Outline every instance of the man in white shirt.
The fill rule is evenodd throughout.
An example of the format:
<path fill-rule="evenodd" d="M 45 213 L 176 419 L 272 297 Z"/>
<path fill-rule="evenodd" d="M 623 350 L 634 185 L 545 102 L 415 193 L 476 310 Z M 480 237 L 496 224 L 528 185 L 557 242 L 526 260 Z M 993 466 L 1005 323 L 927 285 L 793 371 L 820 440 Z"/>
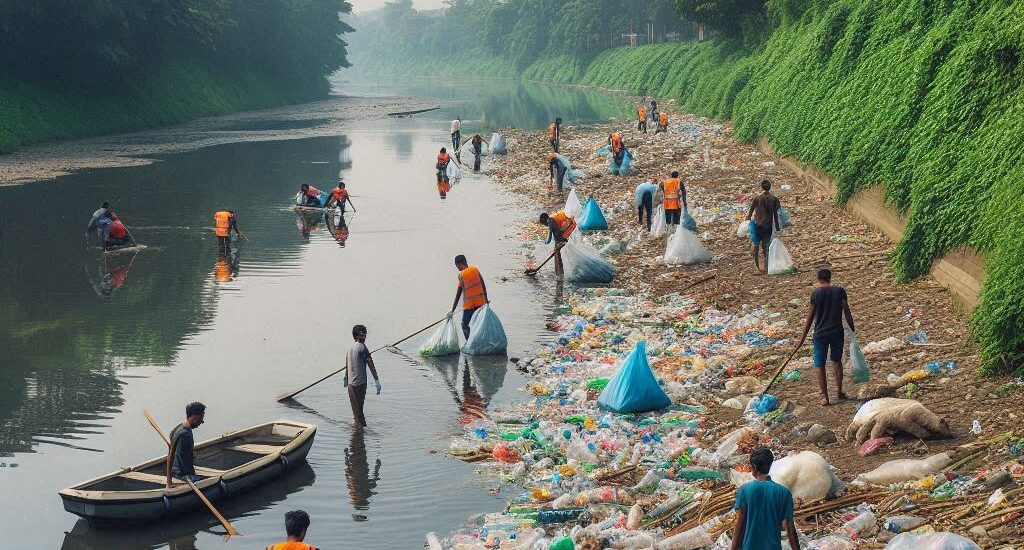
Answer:
<path fill-rule="evenodd" d="M 451 122 L 450 130 L 452 142 L 452 150 L 457 151 L 461 143 L 461 117 L 459 117 Z"/>

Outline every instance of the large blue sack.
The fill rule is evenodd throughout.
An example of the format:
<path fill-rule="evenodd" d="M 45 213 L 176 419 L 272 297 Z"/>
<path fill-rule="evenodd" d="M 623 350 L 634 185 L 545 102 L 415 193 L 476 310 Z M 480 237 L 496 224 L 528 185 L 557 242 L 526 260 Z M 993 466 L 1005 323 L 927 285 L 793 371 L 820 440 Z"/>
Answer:
<path fill-rule="evenodd" d="M 609 145 L 606 145 L 596 150 L 596 153 L 607 155 L 609 170 L 613 175 L 625 175 L 629 173 L 632 161 L 634 160 L 632 153 L 628 149 L 624 148 L 623 158 L 622 163 L 618 165 L 615 163 L 614 156 Z"/>
<path fill-rule="evenodd" d="M 781 207 L 778 213 L 779 221 L 781 228 L 785 228 L 791 225 L 791 217 L 788 211 L 783 207 Z"/>
<path fill-rule="evenodd" d="M 467 355 L 493 355 L 506 353 L 507 347 L 507 339 L 501 321 L 487 303 L 473 314 L 470 323 L 470 335 L 462 350 Z"/>
<path fill-rule="evenodd" d="M 618 413 L 640 413 L 662 409 L 670 405 L 671 400 L 659 385 L 648 362 L 645 342 L 641 341 L 636 346 L 599 396 L 598 403 L 600 407 Z"/>
<path fill-rule="evenodd" d="M 592 196 L 590 197 L 584 207 L 578 223 L 579 230 L 584 231 L 599 231 L 608 229 L 608 223 L 600 208 Z"/>
<path fill-rule="evenodd" d="M 681 222 L 681 225 L 686 229 L 692 232 L 697 233 L 697 225 L 695 219 L 687 212 L 689 211 L 684 211 Z"/>

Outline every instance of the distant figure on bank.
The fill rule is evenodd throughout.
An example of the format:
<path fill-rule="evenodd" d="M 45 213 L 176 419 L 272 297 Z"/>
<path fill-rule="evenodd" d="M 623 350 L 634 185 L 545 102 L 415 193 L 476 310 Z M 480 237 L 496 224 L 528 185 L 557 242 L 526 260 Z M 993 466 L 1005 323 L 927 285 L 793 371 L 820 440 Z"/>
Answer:
<path fill-rule="evenodd" d="M 665 179 L 659 186 L 660 189 L 664 194 L 663 204 L 665 216 L 665 221 L 667 225 L 677 225 L 681 223 L 682 212 L 684 208 L 687 208 L 687 202 L 685 185 L 680 180 L 678 171 L 672 171 L 669 178 Z"/>
<path fill-rule="evenodd" d="M 767 274 L 767 262 L 769 245 L 773 232 L 773 226 L 775 231 L 781 230 L 778 213 L 781 207 L 779 199 L 770 193 L 772 183 L 766 179 L 761 182 L 762 193 L 756 196 L 752 201 L 746 219 L 751 221 L 752 226 L 750 232 L 753 245 L 752 253 L 757 269 L 763 273 Z M 761 268 L 758 251 L 760 246 L 765 259 L 765 269 Z"/>
<path fill-rule="evenodd" d="M 451 122 L 450 131 L 453 151 L 457 151 L 461 143 L 461 116 Z"/>
<path fill-rule="evenodd" d="M 658 122 L 657 127 L 655 133 L 667 132 L 668 121 L 668 117 L 667 113 L 663 111 L 658 116 Z"/>
<path fill-rule="evenodd" d="M 638 185 L 635 191 L 635 198 L 638 205 L 638 225 L 643 225 L 645 211 L 647 220 L 646 225 L 648 232 L 652 227 L 653 204 L 655 197 L 659 190 L 659 185 L 655 183 L 656 179 L 652 177 L 651 181 L 642 183 Z"/>
<path fill-rule="evenodd" d="M 851 332 L 855 332 L 854 320 L 848 302 L 848 295 L 843 287 L 831 284 L 832 274 L 829 269 L 820 269 L 817 274 L 817 288 L 811 293 L 809 310 L 801 337 L 796 347 L 797 350 L 803 345 L 813 322 L 814 326 L 813 345 L 813 362 L 821 394 L 820 403 L 823 407 L 829 405 L 825 368 L 826 357 L 830 363 L 837 387 L 838 400 L 848 399 L 843 390 L 843 376 L 842 361 L 845 338 L 843 323 L 844 316 Z"/>
<path fill-rule="evenodd" d="M 549 190 L 551 185 L 555 185 L 560 194 L 563 190 L 565 181 L 569 168 L 563 157 L 555 153 L 548 153 L 547 157 L 549 165 Z"/>
<path fill-rule="evenodd" d="M 650 120 L 655 122 L 658 121 L 659 114 L 656 100 L 651 99 L 649 112 Z"/>
<path fill-rule="evenodd" d="M 366 371 L 368 367 L 375 381 L 376 394 L 380 395 L 382 387 L 371 355 L 365 344 L 368 329 L 363 325 L 355 325 L 352 330 L 352 335 L 355 342 L 349 349 L 346 356 L 346 364 L 348 371 L 345 381 L 348 388 L 348 393 L 357 430 L 367 426 L 363 410 L 367 387 Z"/>
<path fill-rule="evenodd" d="M 300 185 L 299 206 L 304 206 L 316 208 L 322 207 L 319 199 L 321 192 L 320 190 L 306 183 Z"/>
<path fill-rule="evenodd" d="M 560 210 L 550 215 L 546 213 L 539 214 L 539 223 L 546 226 L 549 230 L 549 234 L 545 244 L 554 241 L 555 245 L 554 255 L 556 276 L 559 278 L 563 277 L 564 271 L 563 263 L 560 251 L 565 245 L 573 232 L 576 228 L 577 224 L 574 218 L 567 215 L 564 210 Z"/>
<path fill-rule="evenodd" d="M 235 231 L 236 235 L 242 236 L 237 227 L 237 219 L 235 213 L 231 210 L 223 210 L 215 213 L 215 233 L 218 239 L 219 250 L 226 250 L 230 248 L 230 237 L 231 229 Z"/>
<path fill-rule="evenodd" d="M 350 197 L 344 181 L 340 180 L 336 188 L 331 191 L 331 198 L 327 206 L 337 206 L 344 216 L 346 209 L 346 202 L 351 203 Z"/>
<path fill-rule="evenodd" d="M 447 172 L 447 168 L 451 158 L 447 152 L 446 148 L 442 147 L 437 157 L 436 170 L 437 182 L 437 186 L 439 193 L 441 199 L 445 199 L 447 193 L 451 188 Z"/>
<path fill-rule="evenodd" d="M 90 233 L 95 232 L 99 235 L 103 234 L 108 226 L 112 223 L 114 217 L 113 213 L 109 210 L 109 203 L 105 201 L 101 205 L 101 207 L 94 212 L 90 221 L 87 226 L 86 235 L 88 236 Z"/>
<path fill-rule="evenodd" d="M 482 148 L 484 143 L 488 143 L 479 134 L 475 134 L 471 139 L 466 142 L 470 144 L 469 150 L 472 154 L 474 159 L 473 168 L 474 172 L 479 172 L 481 164 Z"/>
<path fill-rule="evenodd" d="M 549 139 L 552 149 L 555 153 L 559 153 L 562 120 L 560 117 L 556 117 L 555 121 L 549 125 Z"/>
<path fill-rule="evenodd" d="M 280 543 L 269 545 L 266 550 L 318 550 L 317 548 L 304 542 L 304 539 L 311 522 L 308 513 L 302 510 L 289 511 L 285 515 L 285 525 L 287 537 L 287 541 Z"/>
<path fill-rule="evenodd" d="M 641 103 L 638 107 L 637 111 L 637 115 L 638 125 L 637 127 L 638 131 L 642 131 L 643 133 L 647 133 L 647 111 L 644 105 Z"/>
<path fill-rule="evenodd" d="M 116 215 L 112 215 L 112 221 L 104 233 L 104 248 L 109 249 L 134 245 L 135 244 L 123 223 Z"/>
<path fill-rule="evenodd" d="M 734 508 L 736 515 L 730 550 L 778 550 L 781 546 L 781 531 L 785 529 L 791 550 L 800 550 L 799 539 L 793 520 L 794 504 L 792 494 L 788 488 L 771 480 L 768 473 L 774 460 L 772 453 L 767 447 L 760 446 L 751 451 L 749 460 L 755 480 L 743 484 L 737 491 Z"/>
<path fill-rule="evenodd" d="M 485 284 L 479 269 L 475 266 L 469 266 L 466 257 L 460 254 L 454 258 L 455 265 L 459 271 L 457 292 L 450 312 L 454 312 L 461 296 L 463 303 L 463 310 L 462 327 L 465 338 L 468 339 L 470 334 L 470 321 L 475 312 L 489 301 Z"/>
<path fill-rule="evenodd" d="M 165 466 L 166 480 L 166 487 L 170 488 L 172 484 L 172 477 L 181 480 L 188 479 L 195 482 L 201 478 L 196 475 L 194 463 L 194 443 L 193 430 L 199 427 L 204 422 L 206 406 L 199 402 L 192 402 L 185 407 L 185 420 L 174 428 L 169 434 L 170 446 Z"/>

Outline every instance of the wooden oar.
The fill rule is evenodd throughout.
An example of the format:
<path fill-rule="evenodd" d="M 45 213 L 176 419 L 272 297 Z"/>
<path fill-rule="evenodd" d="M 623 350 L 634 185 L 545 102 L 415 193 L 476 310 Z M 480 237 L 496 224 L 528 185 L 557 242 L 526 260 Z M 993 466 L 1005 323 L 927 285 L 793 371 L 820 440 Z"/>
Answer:
<path fill-rule="evenodd" d="M 314 382 L 293 392 L 280 395 L 274 399 L 279 402 L 285 401 L 314 386 L 335 375 L 347 370 L 347 366 L 330 373 L 326 375 Z M 445 317 L 391 344 L 386 345 L 369 352 L 372 354 L 389 347 L 393 347 L 435 326 L 448 319 L 448 316 Z"/>
<path fill-rule="evenodd" d="M 548 257 L 540 265 L 532 269 L 528 269 L 523 272 L 527 275 L 534 275 L 557 253 L 559 249 L 556 244 L 556 247 Z"/>
<path fill-rule="evenodd" d="M 777 380 L 779 376 L 797 352 L 799 348 L 793 350 L 780 367 L 775 373 L 772 379 L 761 393 L 759 397 L 763 397 L 771 388 Z"/>
<path fill-rule="evenodd" d="M 233 526 L 214 506 L 205 496 L 199 488 L 189 479 L 185 477 L 186 482 L 197 496 L 206 506 L 226 530 L 228 538 L 241 535 Z M 169 437 L 150 414 L 144 410 L 144 413 L 148 421 L 161 437 L 168 447 L 168 454 L 171 450 L 171 442 Z"/>

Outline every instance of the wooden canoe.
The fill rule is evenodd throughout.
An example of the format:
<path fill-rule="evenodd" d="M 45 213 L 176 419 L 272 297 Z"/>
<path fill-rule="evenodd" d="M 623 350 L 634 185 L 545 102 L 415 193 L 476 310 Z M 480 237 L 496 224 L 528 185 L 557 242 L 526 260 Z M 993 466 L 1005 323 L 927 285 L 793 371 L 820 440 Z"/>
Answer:
<path fill-rule="evenodd" d="M 263 485 L 302 465 L 313 442 L 316 430 L 314 425 L 288 420 L 277 420 L 225 434 L 217 438 L 197 443 L 195 447 L 195 470 L 200 479 L 196 484 L 211 502 L 230 498 Z M 92 521 L 109 522 L 154 521 L 202 509 L 204 505 L 186 484 L 177 482 L 169 489 L 165 488 L 164 468 L 166 454 L 140 464 L 89 480 L 60 491 L 65 510 Z"/>

